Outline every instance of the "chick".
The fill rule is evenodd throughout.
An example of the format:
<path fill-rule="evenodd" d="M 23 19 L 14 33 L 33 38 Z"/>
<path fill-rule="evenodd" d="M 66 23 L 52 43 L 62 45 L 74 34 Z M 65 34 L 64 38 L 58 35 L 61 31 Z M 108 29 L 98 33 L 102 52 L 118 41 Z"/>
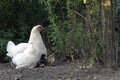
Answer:
<path fill-rule="evenodd" d="M 42 54 L 40 60 L 38 64 L 38 66 L 43 67 L 46 65 L 47 65 L 47 56 L 44 54 Z"/>
<path fill-rule="evenodd" d="M 47 64 L 53 66 L 54 66 L 55 59 L 55 55 L 53 54 L 52 54 L 48 55 L 48 57 Z"/>

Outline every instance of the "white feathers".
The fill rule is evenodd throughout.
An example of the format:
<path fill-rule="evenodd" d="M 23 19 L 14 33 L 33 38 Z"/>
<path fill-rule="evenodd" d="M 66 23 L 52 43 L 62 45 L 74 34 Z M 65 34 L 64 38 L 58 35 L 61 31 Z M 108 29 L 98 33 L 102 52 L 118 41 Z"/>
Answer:
<path fill-rule="evenodd" d="M 36 27 L 35 25 L 31 31 L 30 37 L 28 43 L 21 43 L 17 45 L 16 45 L 11 41 L 8 42 L 7 47 L 7 53 L 8 51 L 7 56 L 8 56 L 12 58 L 12 62 L 16 65 L 16 69 L 25 68 L 34 68 L 37 64 L 42 54 L 45 54 L 47 57 L 47 50 L 43 42 L 42 38 L 40 34 L 40 30 L 41 32 L 43 27 L 41 25 L 37 25 Z"/>
<path fill-rule="evenodd" d="M 16 45 L 11 41 L 9 41 L 7 45 L 7 53 L 8 51 L 7 56 L 8 56 L 12 58 L 18 54 L 24 52 L 24 50 L 30 45 L 27 43 L 21 43 L 17 45 Z"/>
<path fill-rule="evenodd" d="M 34 45 L 29 45 L 26 50 L 22 53 L 16 55 L 12 60 L 15 65 L 16 65 L 16 69 L 17 69 L 21 68 L 26 67 L 32 68 L 36 66 L 37 55 L 35 55 L 36 51 L 34 47 L 32 46 Z"/>
<path fill-rule="evenodd" d="M 7 56 L 8 56 L 12 58 L 16 53 L 16 49 L 15 44 L 11 41 L 9 41 L 7 45 L 7 53 L 8 51 Z M 15 50 L 14 51 L 14 49 L 15 49 Z"/>

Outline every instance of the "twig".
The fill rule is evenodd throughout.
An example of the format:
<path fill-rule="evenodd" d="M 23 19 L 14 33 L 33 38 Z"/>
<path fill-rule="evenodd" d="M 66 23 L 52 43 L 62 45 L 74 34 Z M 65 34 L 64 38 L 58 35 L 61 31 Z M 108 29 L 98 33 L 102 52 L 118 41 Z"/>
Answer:
<path fill-rule="evenodd" d="M 86 20 L 87 20 L 86 17 L 83 16 L 83 15 L 76 11 L 74 11 L 74 12 Z"/>

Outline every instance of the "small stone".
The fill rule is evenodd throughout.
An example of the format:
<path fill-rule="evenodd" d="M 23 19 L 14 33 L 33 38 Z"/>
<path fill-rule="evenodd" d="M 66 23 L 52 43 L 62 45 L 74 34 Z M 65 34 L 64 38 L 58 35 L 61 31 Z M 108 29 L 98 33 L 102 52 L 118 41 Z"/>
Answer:
<path fill-rule="evenodd" d="M 21 80 L 19 79 L 23 76 L 19 75 L 15 75 L 15 76 L 14 80 Z"/>
<path fill-rule="evenodd" d="M 16 77 L 15 76 L 14 80 L 20 80 L 20 78 Z"/>
<path fill-rule="evenodd" d="M 93 80 L 95 80 L 99 77 L 93 77 Z"/>
<path fill-rule="evenodd" d="M 73 80 L 70 78 L 66 78 L 66 80 Z"/>
<path fill-rule="evenodd" d="M 56 80 L 63 80 L 59 78 L 59 79 Z"/>

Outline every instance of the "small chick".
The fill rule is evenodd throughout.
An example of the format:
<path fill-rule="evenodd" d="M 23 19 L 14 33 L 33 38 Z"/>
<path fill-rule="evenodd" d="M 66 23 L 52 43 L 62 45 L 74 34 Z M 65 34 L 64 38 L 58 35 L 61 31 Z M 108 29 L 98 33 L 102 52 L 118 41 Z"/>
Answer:
<path fill-rule="evenodd" d="M 48 54 L 48 62 L 47 60 L 48 64 L 48 65 L 52 65 L 53 66 L 55 61 L 55 57 L 54 54 L 50 54 L 49 56 Z"/>
<path fill-rule="evenodd" d="M 47 65 L 47 58 L 45 54 L 42 54 L 40 60 L 38 64 L 38 66 L 45 67 L 43 66 Z"/>

